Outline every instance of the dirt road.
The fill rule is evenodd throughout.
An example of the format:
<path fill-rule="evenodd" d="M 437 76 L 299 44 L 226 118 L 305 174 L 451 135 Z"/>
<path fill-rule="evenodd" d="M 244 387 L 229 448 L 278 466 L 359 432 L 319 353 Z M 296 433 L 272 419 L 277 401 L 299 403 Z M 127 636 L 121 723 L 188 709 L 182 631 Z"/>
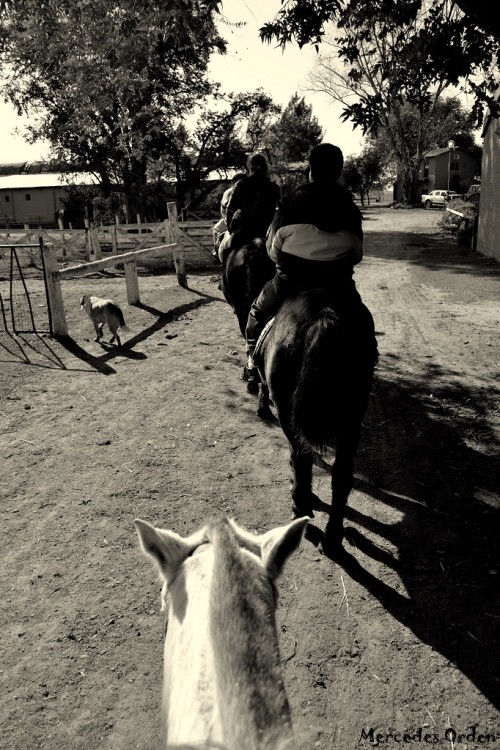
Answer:
<path fill-rule="evenodd" d="M 9 750 L 122 750 L 159 748 L 163 625 L 158 584 L 151 564 L 140 554 L 132 520 L 137 516 L 186 534 L 199 528 L 209 514 L 224 510 L 250 529 L 265 530 L 289 519 L 287 449 L 279 426 L 257 420 L 254 397 L 247 394 L 239 378 L 244 353 L 236 322 L 217 287 L 217 275 L 189 275 L 189 291 L 177 287 L 173 276 L 141 277 L 142 308 L 123 308 L 134 333 L 122 353 L 95 344 L 88 319 L 79 312 L 78 300 L 86 292 L 125 301 L 124 279 L 99 277 L 63 283 L 72 346 L 33 336 L 0 338 L 0 444 L 2 463 L 2 569 L 0 746 Z M 498 265 L 441 241 L 435 227 L 441 212 L 365 210 L 365 258 L 354 277 L 375 318 L 381 357 L 357 460 L 355 488 L 350 498 L 348 555 L 342 567 L 324 557 L 307 540 L 291 560 L 279 584 L 278 618 L 284 675 L 295 723 L 305 749 L 345 750 L 376 745 L 393 748 L 433 746 L 453 750 L 500 748 L 498 626 L 500 621 L 498 548 L 500 318 Z M 325 504 L 312 523 L 323 529 L 329 502 L 329 476 L 317 468 L 313 487 Z"/>

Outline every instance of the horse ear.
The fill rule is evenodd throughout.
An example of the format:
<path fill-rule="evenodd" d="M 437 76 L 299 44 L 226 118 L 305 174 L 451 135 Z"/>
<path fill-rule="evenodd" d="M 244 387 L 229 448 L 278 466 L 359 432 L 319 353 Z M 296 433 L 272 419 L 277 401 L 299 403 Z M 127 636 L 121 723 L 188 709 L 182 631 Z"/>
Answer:
<path fill-rule="evenodd" d="M 304 517 L 295 520 L 286 526 L 278 527 L 267 532 L 261 539 L 262 559 L 264 565 L 268 573 L 272 580 L 276 579 L 279 575 L 287 559 L 300 545 L 305 528 L 309 520 L 309 517 Z"/>
<path fill-rule="evenodd" d="M 143 551 L 154 559 L 162 576 L 166 581 L 170 582 L 181 564 L 187 556 L 203 542 L 205 536 L 199 533 L 185 539 L 171 531 L 157 528 L 137 518 L 134 522 Z"/>

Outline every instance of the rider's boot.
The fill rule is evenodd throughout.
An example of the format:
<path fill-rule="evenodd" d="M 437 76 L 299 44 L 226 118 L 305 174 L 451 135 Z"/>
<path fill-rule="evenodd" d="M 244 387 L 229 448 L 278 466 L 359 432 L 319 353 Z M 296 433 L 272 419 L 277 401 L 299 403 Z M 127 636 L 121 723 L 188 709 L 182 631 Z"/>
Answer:
<path fill-rule="evenodd" d="M 258 390 L 258 386 L 260 379 L 258 371 L 253 358 L 254 347 L 248 347 L 247 357 L 247 361 L 244 367 L 242 375 L 242 379 L 247 382 L 247 391 L 251 393 L 256 393 Z"/>

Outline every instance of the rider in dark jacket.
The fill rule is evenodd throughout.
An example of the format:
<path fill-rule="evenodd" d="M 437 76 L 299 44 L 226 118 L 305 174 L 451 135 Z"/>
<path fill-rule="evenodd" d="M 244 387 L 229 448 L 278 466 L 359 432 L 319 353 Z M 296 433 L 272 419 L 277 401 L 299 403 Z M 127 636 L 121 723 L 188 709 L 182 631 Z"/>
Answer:
<path fill-rule="evenodd" d="M 253 237 L 265 238 L 270 224 L 273 218 L 280 196 L 280 187 L 268 177 L 269 167 L 266 157 L 261 153 L 254 153 L 247 159 L 247 167 L 249 175 L 238 182 L 230 198 L 226 213 L 226 220 L 229 228 L 236 210 L 241 210 L 247 214 L 246 222 L 251 228 Z"/>
<path fill-rule="evenodd" d="M 376 358 L 376 343 L 372 316 L 361 300 L 353 280 L 354 266 L 362 260 L 362 217 L 348 190 L 337 183 L 343 169 L 343 155 L 338 147 L 325 143 L 313 148 L 309 158 L 309 183 L 301 186 L 291 195 L 280 201 L 267 237 L 268 254 L 276 264 L 275 276 L 264 288 L 251 307 L 246 332 L 248 359 L 243 378 L 253 384 L 258 378 L 253 358 L 256 342 L 266 322 L 276 313 L 284 299 L 304 289 L 325 288 L 331 290 L 336 310 L 349 309 L 351 315 L 368 316 L 373 334 L 374 357 Z"/>

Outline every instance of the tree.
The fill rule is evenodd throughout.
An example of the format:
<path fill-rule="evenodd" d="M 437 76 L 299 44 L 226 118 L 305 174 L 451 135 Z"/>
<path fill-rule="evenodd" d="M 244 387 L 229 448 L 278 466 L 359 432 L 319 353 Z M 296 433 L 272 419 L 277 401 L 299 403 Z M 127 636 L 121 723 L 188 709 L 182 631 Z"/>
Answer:
<path fill-rule="evenodd" d="M 311 90 L 325 92 L 335 100 L 343 104 L 346 112 L 357 112 L 361 101 L 377 102 L 377 127 L 367 128 L 372 141 L 378 138 L 383 146 L 386 161 L 395 164 L 397 173 L 402 177 L 405 199 L 410 203 L 418 202 L 420 194 L 419 171 L 424 152 L 431 147 L 444 145 L 449 138 L 467 134 L 471 146 L 474 142 L 472 131 L 474 123 L 470 113 L 466 113 L 457 100 L 441 98 L 448 85 L 445 78 L 431 82 L 427 75 L 418 75 L 413 87 L 412 98 L 394 92 L 391 76 L 391 65 L 399 43 L 398 38 L 391 34 L 383 35 L 383 29 L 376 27 L 372 32 L 370 41 L 360 40 L 356 52 L 356 70 L 341 60 L 347 35 L 338 32 L 336 36 L 326 35 L 310 79 Z M 414 31 L 418 32 L 424 20 L 419 17 L 415 22 Z"/>
<path fill-rule="evenodd" d="M 98 175 L 105 195 L 111 192 L 113 183 L 122 183 L 126 195 L 129 214 L 142 213 L 148 163 L 163 154 L 167 139 L 199 98 L 205 96 L 210 88 L 205 76 L 209 55 L 216 49 L 224 51 L 225 45 L 215 29 L 214 17 L 219 5 L 218 0 L 185 0 L 182 4 L 144 0 L 139 5 L 132 0 L 115 0 L 110 3 L 103 0 L 64 2 L 60 0 L 16 0 L 1 5 L 0 54 L 7 80 L 3 92 L 20 112 L 39 113 L 39 120 L 31 131 L 32 139 L 43 138 L 48 140 L 57 156 L 76 167 L 91 171 Z"/>
<path fill-rule="evenodd" d="M 329 21 L 344 33 L 338 55 L 349 67 L 349 75 L 355 82 L 359 76 L 360 44 L 367 51 L 390 40 L 390 53 L 383 68 L 378 70 L 387 82 L 387 93 L 392 101 L 406 101 L 425 111 L 429 104 L 427 93 L 435 86 L 460 84 L 473 92 L 475 98 L 474 111 L 476 122 L 480 122 L 485 105 L 498 109 L 494 95 L 499 85 L 498 66 L 500 54 L 500 20 L 494 19 L 489 0 L 460 0 L 454 3 L 443 0 L 407 0 L 403 3 L 392 0 L 289 0 L 281 9 L 274 20 L 264 25 L 260 31 L 261 39 L 269 42 L 276 38 L 282 47 L 294 40 L 301 46 L 312 42 L 319 50 Z M 387 98 L 365 94 L 360 90 L 355 102 L 345 107 L 344 117 L 351 120 L 366 132 L 373 131 L 379 126 L 382 112 L 387 105 Z"/>
<path fill-rule="evenodd" d="M 154 164 L 155 177 L 158 178 L 164 174 L 171 174 L 176 178 L 177 202 L 180 207 L 193 207 L 202 200 L 213 187 L 204 183 L 210 173 L 217 171 L 223 176 L 229 169 L 244 167 L 248 153 L 261 145 L 266 123 L 272 115 L 279 113 L 279 107 L 260 89 L 254 92 L 224 95 L 216 92 L 214 96 L 208 98 L 200 105 L 197 122 L 191 131 L 182 123 L 165 136 L 165 156 Z M 259 136 L 256 123 L 262 127 L 262 132 Z"/>
<path fill-rule="evenodd" d="M 477 173 L 480 174 L 480 168 L 482 149 L 476 145 L 474 138 L 474 120 L 471 112 L 466 110 L 456 97 L 441 98 L 435 103 L 432 112 L 427 113 L 420 123 L 418 114 L 413 106 L 407 103 L 386 116 L 387 126 L 381 126 L 375 135 L 369 138 L 370 146 L 376 150 L 385 166 L 384 173 L 387 178 L 391 175 L 393 181 L 405 174 L 405 166 L 402 162 L 401 155 L 408 157 L 407 170 L 411 170 L 411 177 L 405 185 L 411 189 L 404 192 L 406 202 L 419 204 L 421 189 L 419 174 L 423 157 L 430 150 L 447 146 L 449 140 L 453 140 L 457 146 L 462 148 L 475 156 L 477 165 Z M 398 149 L 393 145 L 402 140 L 403 147 Z"/>
<path fill-rule="evenodd" d="M 371 147 L 366 147 L 360 155 L 348 157 L 345 161 L 342 176 L 343 183 L 347 187 L 354 193 L 359 194 L 363 206 L 366 198 L 370 203 L 370 191 L 380 184 L 380 179 L 384 170 L 384 163 L 383 158 L 377 148 Z"/>
<path fill-rule="evenodd" d="M 346 188 L 347 188 L 354 194 L 362 194 L 362 176 L 359 170 L 358 160 L 356 156 L 350 156 L 345 159 L 342 175 L 342 182 Z"/>
<path fill-rule="evenodd" d="M 304 98 L 295 93 L 291 98 L 281 115 L 269 128 L 263 139 L 276 163 L 298 162 L 306 160 L 311 149 L 321 142 L 323 133 L 318 121 L 313 115 L 311 106 L 306 104 Z"/>

